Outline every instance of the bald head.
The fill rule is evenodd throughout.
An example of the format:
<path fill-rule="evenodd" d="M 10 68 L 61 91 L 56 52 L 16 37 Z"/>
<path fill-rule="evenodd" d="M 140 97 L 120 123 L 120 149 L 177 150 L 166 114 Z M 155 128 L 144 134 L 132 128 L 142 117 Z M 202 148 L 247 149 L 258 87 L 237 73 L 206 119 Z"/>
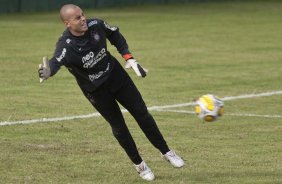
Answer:
<path fill-rule="evenodd" d="M 60 15 L 61 19 L 63 22 L 69 20 L 69 19 L 71 16 L 74 10 L 75 12 L 75 9 L 79 9 L 81 8 L 76 5 L 72 4 L 65 4 L 67 5 L 63 5 L 60 10 Z"/>
<path fill-rule="evenodd" d="M 60 16 L 64 24 L 71 33 L 76 36 L 82 36 L 88 29 L 86 18 L 83 12 L 80 7 L 73 4 L 67 4 L 63 6 L 62 7 L 60 10 Z"/>

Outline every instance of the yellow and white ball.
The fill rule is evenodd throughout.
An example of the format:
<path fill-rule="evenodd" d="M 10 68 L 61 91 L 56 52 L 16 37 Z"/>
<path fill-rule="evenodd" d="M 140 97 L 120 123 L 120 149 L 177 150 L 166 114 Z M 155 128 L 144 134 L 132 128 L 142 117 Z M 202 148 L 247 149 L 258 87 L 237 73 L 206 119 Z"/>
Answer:
<path fill-rule="evenodd" d="M 215 121 L 218 117 L 223 115 L 223 111 L 224 105 L 223 101 L 217 97 L 211 94 L 201 96 L 196 102 L 195 109 L 195 111 L 198 117 L 202 120 L 209 122 Z"/>

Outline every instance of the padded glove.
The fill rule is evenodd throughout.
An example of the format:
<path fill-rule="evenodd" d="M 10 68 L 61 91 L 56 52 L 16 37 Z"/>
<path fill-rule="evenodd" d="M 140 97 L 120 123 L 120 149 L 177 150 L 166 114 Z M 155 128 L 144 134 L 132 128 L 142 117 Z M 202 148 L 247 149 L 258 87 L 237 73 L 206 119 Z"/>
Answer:
<path fill-rule="evenodd" d="M 143 77 L 145 77 L 147 72 L 148 72 L 148 70 L 142 67 L 141 66 L 135 59 L 131 58 L 132 59 L 128 59 L 125 64 L 125 67 L 126 69 L 131 68 L 134 70 L 137 75 L 137 76 L 145 78 Z"/>
<path fill-rule="evenodd" d="M 50 77 L 51 73 L 51 72 L 47 56 L 44 56 L 43 59 L 43 63 L 41 64 L 39 64 L 38 75 L 39 73 L 40 83 L 41 83 L 45 80 L 46 80 Z"/>

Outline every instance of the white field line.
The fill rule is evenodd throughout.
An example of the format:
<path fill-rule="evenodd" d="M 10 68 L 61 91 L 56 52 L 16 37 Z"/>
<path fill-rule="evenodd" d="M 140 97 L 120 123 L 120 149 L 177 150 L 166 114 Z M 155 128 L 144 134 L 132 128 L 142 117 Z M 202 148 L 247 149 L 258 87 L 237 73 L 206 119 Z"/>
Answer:
<path fill-rule="evenodd" d="M 8 125 L 23 124 L 41 123 L 51 122 L 55 122 L 71 120 L 78 119 L 85 119 L 90 118 L 97 117 L 101 116 L 101 114 L 97 112 L 94 113 L 83 115 L 70 116 L 54 118 L 47 118 L 35 119 L 29 120 L 11 121 L 10 122 L 8 121 L 0 122 L 0 126 Z M 123 112 L 127 112 L 127 110 L 122 109 L 121 111 Z"/>
<path fill-rule="evenodd" d="M 224 116 L 234 116 L 249 117 L 257 117 L 272 118 L 282 118 L 282 115 L 269 115 L 253 114 L 242 114 L 226 113 L 228 114 L 224 114 Z M 191 114 L 195 114 L 195 112 L 193 111 L 181 110 L 165 109 L 159 109 L 155 111 L 164 112 L 171 112 L 180 113 Z"/>
<path fill-rule="evenodd" d="M 8 125 L 21 124 L 27 124 L 45 122 L 54 122 L 70 120 L 79 119 L 84 119 L 88 118 L 97 117 L 101 115 L 98 113 L 92 113 L 90 114 L 84 115 L 70 116 L 55 118 L 45 118 L 28 120 L 12 121 L 6 121 L 0 122 L 0 126 Z M 221 98 L 223 101 L 227 101 L 241 99 L 249 98 L 264 97 L 276 95 L 281 95 L 282 93 L 282 91 L 271 91 L 273 92 L 269 92 L 254 94 L 247 94 L 236 96 L 225 97 Z M 166 109 L 180 107 L 192 106 L 195 105 L 195 102 L 189 102 L 187 103 L 175 104 L 171 105 L 159 106 L 154 106 L 148 107 L 148 110 L 153 111 L 159 111 L 163 109 Z M 127 112 L 126 110 L 122 110 L 122 112 Z"/>
<path fill-rule="evenodd" d="M 240 99 L 253 98 L 260 97 L 264 97 L 276 95 L 281 95 L 282 93 L 282 91 L 272 91 L 274 92 L 269 92 L 254 94 L 247 94 L 236 96 L 232 96 L 220 98 L 224 101 L 227 101 Z M 150 110 L 155 110 L 162 109 L 173 108 L 180 107 L 193 106 L 197 103 L 194 102 L 190 102 L 188 103 L 176 104 L 172 105 L 158 106 L 154 106 L 147 108 Z"/>

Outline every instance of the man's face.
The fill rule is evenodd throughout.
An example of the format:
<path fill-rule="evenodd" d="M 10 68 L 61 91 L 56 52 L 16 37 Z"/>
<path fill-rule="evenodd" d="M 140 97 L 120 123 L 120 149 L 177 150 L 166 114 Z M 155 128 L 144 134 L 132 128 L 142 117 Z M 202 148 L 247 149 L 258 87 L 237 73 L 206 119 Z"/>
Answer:
<path fill-rule="evenodd" d="M 64 22 L 66 26 L 70 31 L 73 35 L 78 36 L 82 36 L 88 29 L 87 23 L 86 22 L 86 18 L 82 10 L 78 7 L 70 9 L 69 9 L 67 13 L 67 18 Z"/>

